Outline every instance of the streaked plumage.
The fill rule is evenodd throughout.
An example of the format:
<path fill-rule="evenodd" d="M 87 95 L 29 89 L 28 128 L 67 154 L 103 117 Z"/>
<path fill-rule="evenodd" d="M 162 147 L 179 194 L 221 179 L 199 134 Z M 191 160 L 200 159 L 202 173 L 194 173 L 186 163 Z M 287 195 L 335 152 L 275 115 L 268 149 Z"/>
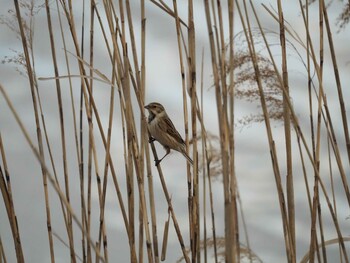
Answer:
<path fill-rule="evenodd" d="M 170 149 L 175 150 L 183 154 L 186 159 L 193 165 L 193 162 L 186 152 L 185 143 L 181 136 L 176 129 L 174 125 L 168 116 L 163 106 L 159 103 L 153 102 L 144 107 L 149 111 L 148 124 L 149 131 L 152 137 L 160 143 L 166 150 L 166 154 L 160 159 L 156 165 L 166 156 L 170 153 Z"/>

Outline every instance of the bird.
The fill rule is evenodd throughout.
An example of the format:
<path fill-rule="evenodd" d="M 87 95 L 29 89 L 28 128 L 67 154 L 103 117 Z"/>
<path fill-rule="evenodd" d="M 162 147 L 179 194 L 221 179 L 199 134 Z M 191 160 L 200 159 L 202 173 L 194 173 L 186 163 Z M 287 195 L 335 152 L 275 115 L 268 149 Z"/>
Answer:
<path fill-rule="evenodd" d="M 187 154 L 184 141 L 179 133 L 176 129 L 173 123 L 167 114 L 164 107 L 160 103 L 152 102 L 145 106 L 149 113 L 148 118 L 148 129 L 150 133 L 151 137 L 151 141 L 157 140 L 165 149 L 166 153 L 160 160 L 156 161 L 156 166 L 170 153 L 171 149 L 180 152 L 187 160 L 193 166 L 193 162 L 189 155 Z"/>

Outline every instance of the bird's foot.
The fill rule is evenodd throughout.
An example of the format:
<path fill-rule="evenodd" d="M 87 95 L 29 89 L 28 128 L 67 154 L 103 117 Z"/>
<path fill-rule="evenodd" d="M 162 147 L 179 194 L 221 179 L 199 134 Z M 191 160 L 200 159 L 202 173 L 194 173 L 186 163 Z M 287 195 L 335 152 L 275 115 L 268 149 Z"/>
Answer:
<path fill-rule="evenodd" d="M 161 160 L 154 160 L 155 162 L 155 166 L 158 166 L 160 164 Z"/>

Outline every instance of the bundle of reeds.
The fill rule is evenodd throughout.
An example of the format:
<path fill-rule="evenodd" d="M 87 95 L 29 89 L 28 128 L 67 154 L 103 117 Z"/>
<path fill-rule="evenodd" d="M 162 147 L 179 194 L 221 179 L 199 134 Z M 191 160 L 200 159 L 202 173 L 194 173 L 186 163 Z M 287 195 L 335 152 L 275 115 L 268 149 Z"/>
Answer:
<path fill-rule="evenodd" d="M 96 262 L 159 262 L 164 259 L 170 262 L 263 262 L 250 246 L 249 229 L 244 216 L 240 193 L 247 190 L 238 187 L 237 157 L 236 138 L 237 122 L 245 125 L 260 121 L 265 127 L 272 172 L 280 211 L 278 216 L 283 233 L 286 262 L 327 262 L 327 250 L 330 244 L 339 244 L 338 256 L 342 262 L 349 262 L 344 227 L 344 218 L 338 218 L 337 203 L 342 201 L 347 210 L 350 201 L 347 175 L 350 161 L 350 141 L 347 120 L 347 111 L 332 33 L 333 29 L 324 0 L 318 1 L 318 18 L 309 15 L 310 2 L 297 2 L 304 34 L 302 38 L 284 19 L 285 5 L 291 5 L 278 0 L 273 3 L 276 9 L 250 1 L 187 1 L 139 0 L 97 1 L 47 0 L 39 4 L 34 1 L 14 0 L 8 16 L 2 16 L 0 22 L 12 30 L 21 42 L 22 51 L 16 53 L 14 58 L 6 57 L 2 63 L 14 62 L 26 78 L 31 96 L 25 100 L 31 106 L 34 118 L 31 126 L 27 128 L 18 109 L 19 105 L 8 95 L 10 87 L 0 86 L 2 98 L 25 138 L 40 166 L 47 227 L 47 253 L 52 263 L 62 257 L 62 243 L 71 261 Z M 158 46 L 146 46 L 152 35 L 148 33 L 148 20 L 156 12 L 169 22 L 177 48 L 176 73 L 181 85 L 176 91 L 181 101 L 175 102 L 178 112 L 182 111 L 186 150 L 193 160 L 193 166 L 182 162 L 187 181 L 181 182 L 181 200 L 187 200 L 186 221 L 172 198 L 173 189 L 166 174 L 172 170 L 163 162 L 155 166 L 153 160 L 159 160 L 157 142 L 150 140 L 145 109 L 150 91 L 152 99 L 169 87 L 147 87 L 147 70 L 157 58 L 147 56 L 149 48 L 157 50 Z M 24 225 L 17 219 L 16 196 L 11 179 L 13 175 L 7 159 L 16 157 L 8 154 L 7 140 L 12 134 L 3 133 L 0 125 L 0 188 L 5 209 L 1 218 L 7 216 L 17 262 L 26 262 L 26 243 L 22 243 Z M 303 95 L 308 98 L 308 112 L 299 112 L 294 105 L 289 56 L 291 48 L 300 56 L 307 77 Z M 296 217 L 296 194 L 302 192 L 308 208 L 301 212 L 309 217 L 307 246 L 299 250 Z M 35 40 L 38 35 L 42 44 L 49 49 L 50 59 L 44 63 L 53 70 L 52 76 L 43 76 L 37 68 L 40 51 Z M 238 120 L 236 103 L 242 99 L 259 104 L 260 113 Z M 337 95 L 342 127 L 335 126 L 325 89 Z M 273 20 L 278 31 L 278 46 L 272 47 L 269 41 L 271 31 L 265 29 L 261 21 L 261 12 Z M 13 262 L 10 239 L 2 237 L 0 232 L 0 262 Z M 277 146 L 272 121 L 282 121 L 284 144 Z M 340 17 L 340 28 L 344 28 L 348 20 L 349 6 L 348 2 Z M 325 73 L 334 75 L 334 91 L 324 83 Z M 34 19 L 40 14 L 47 22 L 39 27 L 46 35 L 39 33 Z M 325 231 L 324 216 L 332 223 L 333 239 Z M 207 35 L 203 43 L 197 39 L 197 30 L 206 27 Z M 223 191 L 214 191 L 213 181 L 219 175 Z M 310 29 L 311 19 L 319 19 L 318 33 Z M 214 111 L 216 122 L 208 121 L 206 113 Z M 305 188 L 301 189 L 294 187 L 301 177 Z M 338 176 L 342 192 L 334 186 Z M 299 120 L 302 113 L 309 118 L 308 122 Z M 200 21 L 195 14 L 202 14 L 206 21 Z M 330 55 L 330 60 L 325 61 L 325 49 Z M 211 87 L 212 94 L 206 94 L 205 87 Z M 212 101 L 213 109 L 206 105 L 207 100 Z M 41 89 L 46 85 L 52 86 L 49 91 Z M 120 259 L 116 252 L 119 248 L 123 254 Z M 36 174 L 28 168 L 21 172 Z M 115 226 L 122 228 L 119 232 L 112 231 Z M 169 238 L 179 246 L 169 245 Z M 160 184 L 163 193 L 155 192 Z M 36 184 L 32 191 L 40 188 Z"/>

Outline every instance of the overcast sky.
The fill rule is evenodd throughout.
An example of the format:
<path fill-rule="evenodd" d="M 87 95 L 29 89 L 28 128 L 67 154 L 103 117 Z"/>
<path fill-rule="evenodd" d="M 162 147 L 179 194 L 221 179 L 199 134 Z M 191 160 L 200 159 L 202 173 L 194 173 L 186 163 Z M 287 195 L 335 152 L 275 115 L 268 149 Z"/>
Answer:
<path fill-rule="evenodd" d="M 264 124 L 254 124 L 236 130 L 236 175 L 251 247 L 264 262 L 286 262 L 282 224 Z M 1 95 L 0 98 L 0 131 L 4 142 L 13 190 L 15 206 L 26 262 L 49 262 L 45 209 L 40 168 Z M 184 136 L 181 81 L 174 20 L 146 0 L 147 31 L 146 56 L 146 102 L 157 101 L 164 105 L 178 130 Z M 204 50 L 204 87 L 205 119 L 208 130 L 214 134 L 218 132 L 214 91 L 211 87 L 212 79 L 206 23 L 202 1 L 195 1 L 195 16 L 197 51 L 197 65 L 200 69 L 202 47 Z M 0 64 L 0 83 L 4 86 L 29 132 L 32 139 L 36 141 L 34 116 L 28 79 L 17 72 L 14 63 Z M 185 161 L 179 153 L 172 153 L 162 164 L 180 227 L 184 234 L 186 245 L 190 244 L 188 238 L 187 191 Z M 110 183 L 107 196 L 106 213 L 111 262 L 127 262 L 129 258 L 126 235 L 114 189 Z M 309 247 L 309 215 L 304 182 L 297 148 L 294 146 L 297 249 L 297 257 L 299 261 Z M 307 129 L 308 115 L 306 91 L 307 85 L 306 72 L 296 52 L 288 46 L 290 89 L 297 114 L 302 124 Z M 337 1 L 328 9 L 333 29 L 333 35 L 346 105 L 348 110 L 349 86 L 349 54 L 350 32 L 348 28 L 337 34 L 336 17 L 341 11 L 342 4 Z M 54 75 L 52 66 L 45 10 L 43 9 L 35 15 L 34 40 L 35 68 L 38 77 L 50 77 Z M 58 165 L 61 160 L 60 135 L 55 85 L 53 81 L 38 81 L 49 135 Z M 328 48 L 326 44 L 324 84 L 339 144 L 344 152 L 343 135 L 335 83 Z M 79 209 L 80 205 L 79 185 L 73 136 L 67 136 L 72 207 Z M 4 25 L 0 25 L 0 60 L 22 51 L 21 43 L 16 34 Z M 5 209 L 1 199 L 0 204 L 0 235 L 9 262 L 15 262 L 13 243 Z M 283 1 L 285 19 L 301 37 L 305 37 L 298 1 Z M 154 175 L 158 226 L 158 237 L 161 241 L 164 222 L 167 218 L 167 209 L 159 179 Z M 110 90 L 106 84 L 96 84 L 95 97 L 103 125 L 108 126 L 108 105 Z M 214 182 L 214 199 L 218 236 L 224 236 L 223 211 L 223 197 L 221 180 Z M 104 63 L 108 59 L 100 33 L 96 31 L 95 46 L 95 68 L 109 76 L 111 69 Z M 338 217 L 343 230 L 349 223 L 346 218 L 350 213 L 341 185 L 340 179 L 336 177 L 336 184 L 338 203 Z M 53 230 L 57 233 L 65 233 L 58 197 L 50 187 L 50 198 L 52 210 Z M 283 178 L 286 172 L 284 164 L 284 132 L 281 124 L 273 123 L 277 149 Z M 256 7 L 264 28 L 278 33 L 278 26 L 257 2 L 276 7 L 275 1 L 257 1 Z M 170 231 L 167 262 L 174 262 L 182 255 L 173 227 Z M 68 82 L 64 79 L 62 95 L 66 111 L 67 135 L 73 131 Z M 237 118 L 257 112 L 257 105 L 238 101 L 235 108 Z M 69 262 L 69 250 L 55 239 L 56 262 Z M 328 239 L 337 237 L 326 206 L 323 206 L 325 231 Z M 318 32 L 317 3 L 310 6 L 312 32 Z M 120 142 L 122 135 L 120 127 L 120 115 L 116 114 L 112 142 Z M 123 167 L 123 157 L 120 149 L 112 147 L 111 151 L 116 167 Z M 0 15 L 9 16 L 8 10 L 14 7 L 11 0 L 2 0 Z M 117 171 L 125 200 L 126 198 L 124 167 Z M 63 44 L 57 46 L 59 63 L 64 63 Z M 79 105 L 79 80 L 75 80 L 75 104 Z M 54 25 L 58 26 L 55 1 L 51 1 Z M 96 186 L 93 191 L 93 207 L 99 207 Z M 272 46 L 279 43 L 278 35 L 271 34 L 269 40 Z M 80 246 L 80 232 L 75 228 L 76 246 Z M 136 36 L 139 37 L 140 25 L 137 19 L 134 23 Z M 179 13 L 184 14 L 188 7 L 179 2 Z M 281 55 L 278 46 L 273 48 L 278 62 Z M 305 53 L 300 46 L 295 46 L 305 61 Z M 349 167 L 344 154 L 344 166 L 348 176 Z M 241 30 L 240 21 L 236 19 L 236 33 Z M 240 242 L 247 244 L 242 229 Z M 139 13 L 138 5 L 132 3 L 135 14 Z M 76 20 L 79 26 L 81 17 L 77 11 Z M 65 74 L 65 66 L 60 64 L 60 70 Z M 77 67 L 73 67 L 73 74 L 78 74 Z M 73 52 L 73 46 L 69 42 L 68 49 Z M 58 166 L 58 173 L 62 175 L 62 167 Z M 349 235 L 348 230 L 344 230 L 343 235 Z M 69 57 L 73 65 L 75 58 Z M 324 143 L 322 151 L 327 151 Z M 100 161 L 102 170 L 103 156 Z M 96 212 L 94 219 L 99 220 Z M 162 154 L 162 147 L 157 150 Z M 312 172 L 309 176 L 312 183 Z"/>

